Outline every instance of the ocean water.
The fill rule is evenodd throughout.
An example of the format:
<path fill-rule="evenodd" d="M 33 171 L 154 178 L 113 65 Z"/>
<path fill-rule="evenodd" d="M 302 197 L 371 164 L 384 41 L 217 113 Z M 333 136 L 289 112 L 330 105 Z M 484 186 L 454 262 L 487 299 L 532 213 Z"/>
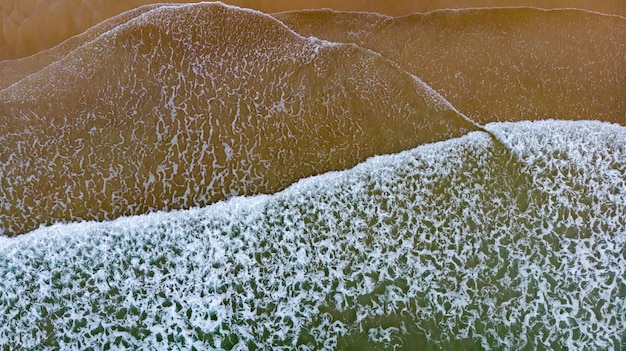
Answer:
<path fill-rule="evenodd" d="M 503 144 L 481 131 L 454 139 L 422 145 L 404 152 L 371 158 L 351 169 L 307 178 L 276 194 L 233 198 L 206 207 L 120 218 L 112 221 L 52 225 L 15 238 L 0 238 L 0 344 L 6 349 L 88 349 L 96 344 L 106 349 L 262 349 L 481 350 L 622 350 L 626 341 L 626 127 L 595 121 L 527 121 L 511 123 L 493 123 L 486 126 Z"/>
<path fill-rule="evenodd" d="M 572 120 L 593 119 L 622 124 L 626 114 L 624 62 L 626 22 L 623 17 L 573 9 L 548 11 L 532 8 L 446 10 L 395 18 L 371 13 L 349 13 L 326 10 L 268 14 L 217 3 L 150 5 L 116 16 L 49 50 L 21 60 L 0 63 L 0 234 L 19 235 L 48 224 L 85 220 L 105 220 L 151 212 L 202 206 L 234 196 L 277 192 L 303 177 L 349 168 L 371 156 L 399 152 L 427 143 L 458 137 L 491 122 L 552 118 Z"/>
<path fill-rule="evenodd" d="M 0 279 L 0 350 L 166 349 L 435 350 L 626 350 L 626 149 L 623 17 L 578 10 L 499 9 L 447 10 L 401 17 L 322 10 L 267 14 L 217 3 L 189 5 L 151 5 L 114 17 L 50 50 L 17 61 L 0 61 L 0 234 Z"/>
<path fill-rule="evenodd" d="M 312 36 L 330 41 L 354 43 L 379 53 L 397 63 L 409 72 L 419 77 L 441 94 L 457 108 L 477 122 L 533 120 L 547 118 L 575 120 L 595 119 L 623 124 L 623 118 L 626 113 L 626 77 L 623 73 L 626 69 L 622 54 L 626 49 L 626 22 L 623 17 L 573 9 L 545 10 L 534 8 L 472 8 L 460 10 L 443 10 L 397 17 L 391 17 L 370 13 L 348 13 L 324 9 L 281 13 L 272 15 L 303 36 Z"/>
<path fill-rule="evenodd" d="M 16 236 L 46 224 L 67 221 L 110 219 L 154 211 L 206 205 L 232 196 L 277 192 L 301 178 L 328 171 L 346 169 L 373 155 L 399 152 L 426 142 L 445 140 L 479 128 L 459 114 L 438 93 L 382 55 L 353 44 L 330 42 L 300 35 L 269 15 L 216 3 L 161 7 L 128 15 L 131 19 L 110 29 L 102 25 L 70 51 L 57 60 L 0 91 L 0 155 L 0 232 Z"/>

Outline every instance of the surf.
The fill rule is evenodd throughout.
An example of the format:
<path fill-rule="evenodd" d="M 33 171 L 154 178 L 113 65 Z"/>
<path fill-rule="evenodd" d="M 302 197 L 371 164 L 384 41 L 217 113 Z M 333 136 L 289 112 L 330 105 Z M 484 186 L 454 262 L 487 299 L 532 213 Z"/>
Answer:
<path fill-rule="evenodd" d="M 598 120 L 623 124 L 626 113 L 626 82 L 623 73 L 625 69 L 622 54 L 626 49 L 622 34 L 626 29 L 626 23 L 623 17 L 573 9 L 548 9 L 526 8 L 491 8 L 444 10 L 393 17 L 364 12 L 360 13 L 328 10 L 302 10 L 275 14 L 273 15 L 298 33 L 338 42 L 352 42 L 381 54 L 397 63 L 408 72 L 418 77 L 448 100 L 454 106 L 479 124 L 494 122 L 544 119 L 585 120 L 591 116 Z"/>
<path fill-rule="evenodd" d="M 237 197 L 201 208 L 120 218 L 113 221 L 58 224 L 14 238 L 0 238 L 0 312 L 0 340 L 6 345 L 55 347 L 93 344 L 135 348 L 157 348 L 175 344 L 198 348 L 353 349 L 367 345 L 387 349 L 409 344 L 425 349 L 512 348 L 586 348 L 611 349 L 620 346 L 626 312 L 620 289 L 626 276 L 623 250 L 626 243 L 625 173 L 626 131 L 623 126 L 598 122 L 529 121 L 488 124 L 516 150 L 530 179 L 521 177 L 489 135 L 475 131 L 459 138 L 424 145 L 397 154 L 373 157 L 347 171 L 333 172 L 304 179 L 273 195 Z"/>
<path fill-rule="evenodd" d="M 100 220 L 154 211 L 201 206 L 233 196 L 275 192 L 304 177 L 352 166 L 372 155 L 398 152 L 425 143 L 462 135 L 478 127 L 444 102 L 437 93 L 381 55 L 355 45 L 302 37 L 269 15 L 216 3 L 178 6 L 161 6 L 141 13 L 70 52 L 61 59 L 0 91 L 1 198 L 0 217 L 5 235 L 14 235 L 60 221 Z"/>

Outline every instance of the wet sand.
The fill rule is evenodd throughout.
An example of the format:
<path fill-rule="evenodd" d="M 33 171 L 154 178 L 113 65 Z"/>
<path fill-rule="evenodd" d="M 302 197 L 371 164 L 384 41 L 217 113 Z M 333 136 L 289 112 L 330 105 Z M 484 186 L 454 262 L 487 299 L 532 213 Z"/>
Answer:
<path fill-rule="evenodd" d="M 623 18 L 578 10 L 543 10 L 531 8 L 501 9 L 442 11 L 398 17 L 390 17 L 366 13 L 350 13 L 321 10 L 288 12 L 273 15 L 303 36 L 313 36 L 336 42 L 352 42 L 377 52 L 399 64 L 409 72 L 419 77 L 449 100 L 455 107 L 479 123 L 544 119 L 584 120 L 593 119 L 624 124 L 626 113 L 626 62 L 623 55 L 626 50 L 626 22 Z"/>
<path fill-rule="evenodd" d="M 6 147 L 0 151 L 1 195 L 0 222 L 6 233 L 15 234 L 57 221 L 100 220 L 153 211 L 200 206 L 233 196 L 273 193 L 304 177 L 350 167 L 371 156 L 402 151 L 421 144 L 459 136 L 477 128 L 462 117 L 435 92 L 385 57 L 352 44 L 330 43 L 300 36 L 269 15 L 217 4 L 200 4 L 192 6 L 161 7 L 122 24 L 71 52 L 53 64 L 0 91 L 0 143 Z"/>
<path fill-rule="evenodd" d="M 218 4 L 162 6 L 156 3 L 113 17 L 56 47 L 19 60 L 0 61 L 0 144 L 0 200 L 0 229 L 7 234 L 16 234 L 59 221 L 100 220 L 155 211 L 201 206 L 233 196 L 275 192 L 306 176 L 348 168 L 371 156 L 405 150 L 421 144 L 459 136 L 477 128 L 466 116 L 480 123 L 553 118 L 562 119 L 596 119 L 624 124 L 626 87 L 624 75 L 625 21 L 622 17 L 579 10 L 499 9 L 447 10 L 398 17 L 369 13 L 350 13 L 331 11 L 295 11 L 270 15 Z"/>
<path fill-rule="evenodd" d="M 98 0 L 57 0 L 53 1 L 41 0 L 0 0 L 0 60 L 24 57 L 49 48 L 69 38 L 82 32 L 104 20 L 142 5 L 159 2 L 148 0 L 110 1 Z M 462 1 L 450 0 L 413 1 L 409 2 L 376 0 L 367 2 L 351 0 L 344 1 L 328 0 L 284 1 L 264 0 L 259 1 L 249 0 L 230 0 L 224 2 L 238 6 L 255 9 L 266 13 L 287 11 L 311 8 L 331 8 L 344 11 L 361 11 L 376 12 L 395 16 L 446 8 L 486 7 L 495 6 L 530 6 L 544 8 L 578 8 L 605 13 L 626 16 L 626 3 L 620 0 L 600 1 L 574 0 L 466 0 Z M 194 2 L 190 1 L 173 0 L 169 3 Z"/>

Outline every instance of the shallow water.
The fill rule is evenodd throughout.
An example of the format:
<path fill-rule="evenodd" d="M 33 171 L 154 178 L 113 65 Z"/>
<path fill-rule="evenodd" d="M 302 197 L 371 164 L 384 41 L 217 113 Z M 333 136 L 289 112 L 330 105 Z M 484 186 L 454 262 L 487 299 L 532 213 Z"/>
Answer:
<path fill-rule="evenodd" d="M 17 67 L 23 74 L 9 77 L 0 93 L 0 198 L 0 232 L 13 236 L 52 223 L 82 220 L 101 220 L 155 211 L 205 205 L 230 196 L 277 192 L 300 178 L 329 171 L 345 169 L 374 155 L 398 152 L 428 142 L 443 140 L 482 128 L 478 123 L 532 119 L 593 119 L 623 123 L 625 87 L 622 58 L 626 43 L 619 38 L 626 25 L 624 18 L 577 10 L 547 11 L 527 8 L 444 11 L 394 18 L 374 14 L 309 11 L 270 15 L 220 4 L 152 5 L 119 16 Z M 555 31 L 567 32 L 568 36 L 550 36 Z"/>
<path fill-rule="evenodd" d="M 595 122 L 546 121 L 487 125 L 516 153 L 516 159 L 484 133 L 478 131 L 460 138 L 423 146 L 398 154 L 372 158 L 352 169 L 305 179 L 277 194 L 234 199 L 198 209 L 124 218 L 110 222 L 55 225 L 20 237 L 0 240 L 1 344 L 80 348 L 90 345 L 159 348 L 169 344 L 190 347 L 301 349 L 422 349 L 426 350 L 509 349 L 618 349 L 624 342 L 626 274 L 626 127 Z"/>
<path fill-rule="evenodd" d="M 549 11 L 531 8 L 478 9 L 450 10 L 420 13 L 396 18 L 368 13 L 348 13 L 325 10 L 297 11 L 273 15 L 303 36 L 312 36 L 332 41 L 354 43 L 382 54 L 422 80 L 441 94 L 458 109 L 478 123 L 543 119 L 548 118 L 574 120 L 595 119 L 623 124 L 626 113 L 626 79 L 624 74 L 626 65 L 621 54 L 626 50 L 626 21 L 621 17 L 570 9 Z"/>
<path fill-rule="evenodd" d="M 302 37 L 269 15 L 218 4 L 164 6 L 142 13 L 87 42 L 54 63 L 0 91 L 0 174 L 0 230 L 9 235 L 21 234 L 42 225 L 65 221 L 110 219 L 157 210 L 186 208 L 205 205 L 231 196 L 275 192 L 301 178 L 328 171 L 345 169 L 373 155 L 403 151 L 425 142 L 443 140 L 478 129 L 424 83 L 379 54 L 357 46 Z"/>
<path fill-rule="evenodd" d="M 125 11 L 147 4 L 160 3 L 156 0 L 133 0 L 106 2 L 99 0 L 58 0 L 51 2 L 44 0 L 0 0 L 0 60 L 17 59 L 49 49 L 74 35 L 78 34 L 97 24 Z M 610 14 L 626 15 L 626 8 L 620 0 L 607 0 L 600 2 L 591 2 L 583 0 L 433 0 L 426 2 L 406 2 L 379 0 L 370 0 L 366 2 L 354 0 L 302 0 L 298 1 L 248 0 L 227 0 L 226 3 L 242 7 L 255 9 L 266 13 L 313 8 L 331 8 L 347 11 L 366 11 L 382 13 L 390 15 L 403 15 L 418 12 L 432 11 L 436 9 L 496 6 L 531 6 L 545 8 L 561 8 L 568 7 L 585 9 Z M 195 2 L 199 1 L 170 0 L 166 3 Z"/>
<path fill-rule="evenodd" d="M 17 237 L 0 236 L 0 345 L 4 349 L 158 349 L 169 348 L 194 349 L 555 350 L 616 350 L 626 346 L 626 129 L 624 125 L 624 18 L 574 10 L 496 9 L 446 11 L 395 18 L 375 14 L 310 11 L 269 15 L 219 4 L 144 7 L 111 19 L 57 47 L 24 60 L 1 63 L 0 92 L 0 232 Z M 564 31 L 557 41 L 548 32 Z"/>

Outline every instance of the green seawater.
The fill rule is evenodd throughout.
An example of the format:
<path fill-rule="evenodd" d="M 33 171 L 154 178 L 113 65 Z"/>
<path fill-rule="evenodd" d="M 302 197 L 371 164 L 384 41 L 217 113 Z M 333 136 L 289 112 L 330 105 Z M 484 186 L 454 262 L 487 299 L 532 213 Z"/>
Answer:
<path fill-rule="evenodd" d="M 461 138 L 423 146 L 398 154 L 373 158 L 350 170 L 305 179 L 278 194 L 232 199 L 203 208 L 124 218 L 110 222 L 57 225 L 15 238 L 0 240 L 0 344 L 6 349 L 148 349 L 455 350 L 616 350 L 624 347 L 626 339 L 626 127 L 595 122 L 544 122 L 495 123 L 487 126 L 504 144 L 497 143 L 486 133 L 473 133 Z"/>

